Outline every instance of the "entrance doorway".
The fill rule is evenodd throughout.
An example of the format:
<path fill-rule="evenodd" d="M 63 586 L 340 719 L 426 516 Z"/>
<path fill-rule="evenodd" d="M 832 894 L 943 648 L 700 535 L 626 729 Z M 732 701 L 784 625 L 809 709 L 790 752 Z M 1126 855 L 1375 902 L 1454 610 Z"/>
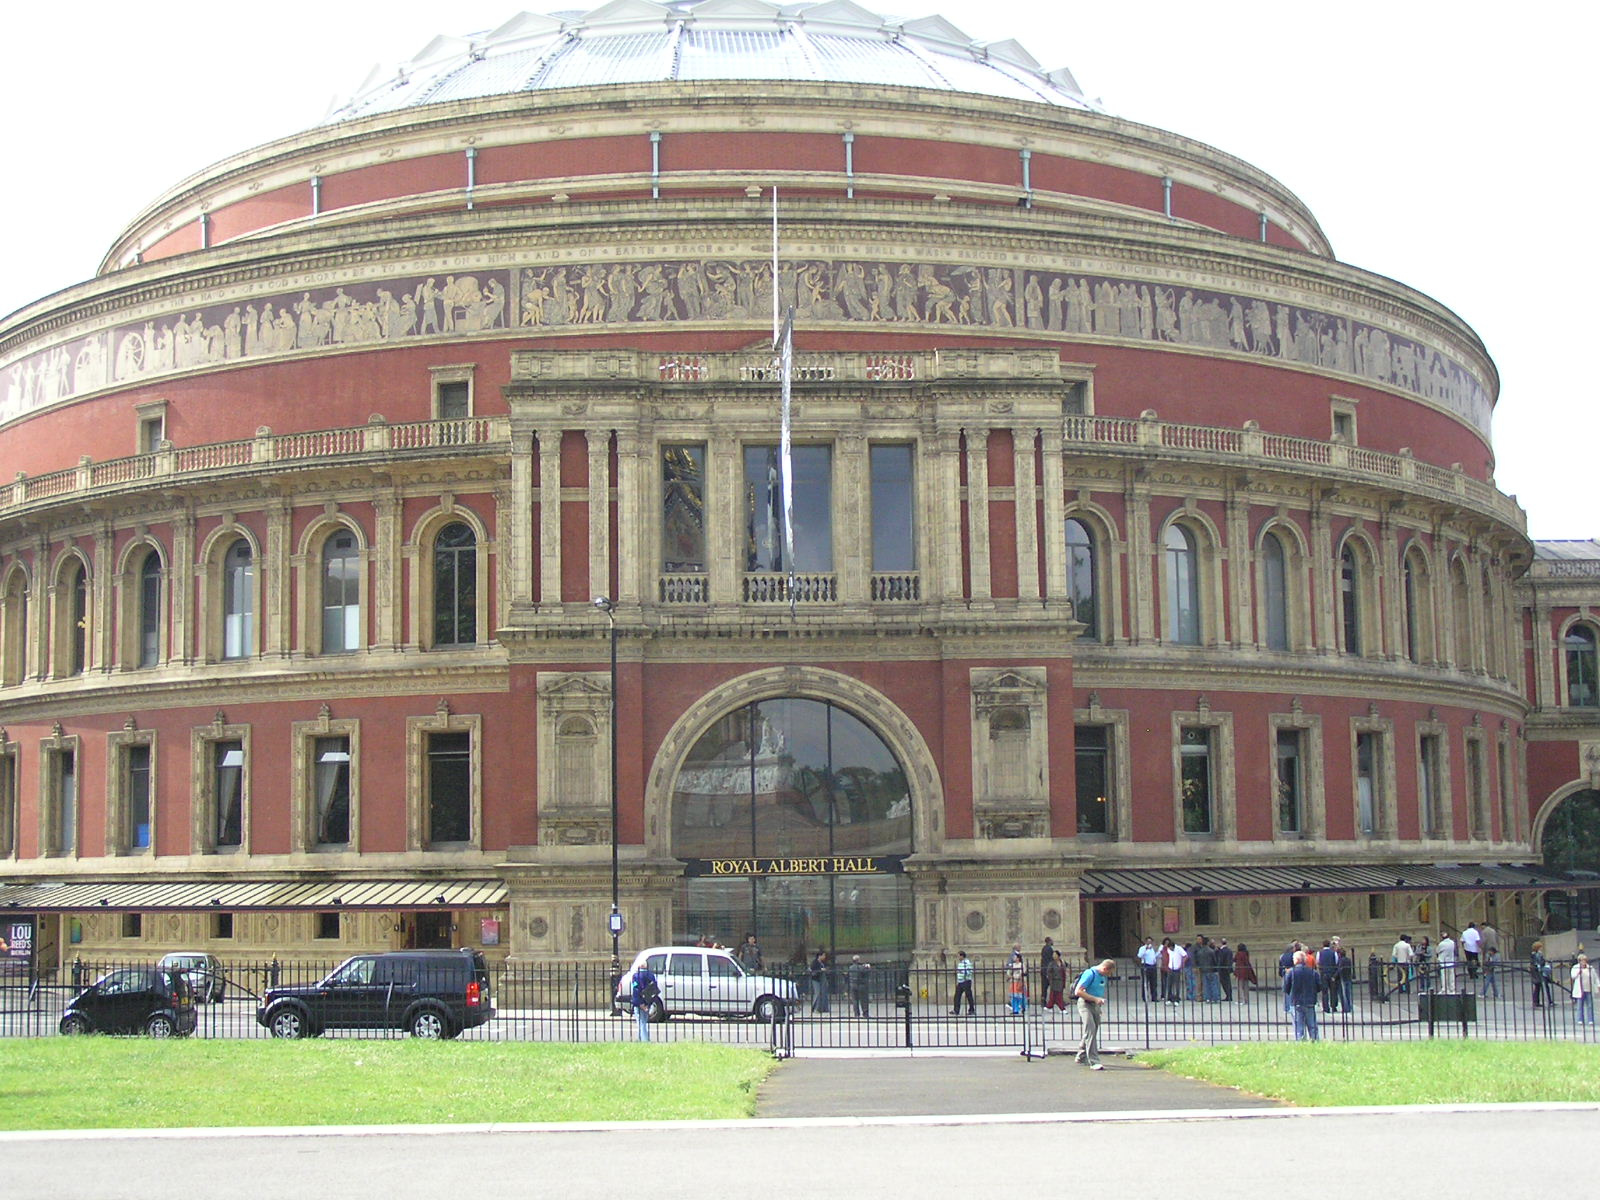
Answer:
<path fill-rule="evenodd" d="M 1092 917 L 1091 952 L 1096 959 L 1129 957 L 1133 955 L 1137 944 L 1136 936 L 1138 915 L 1136 901 L 1097 901 L 1091 903 Z"/>
<path fill-rule="evenodd" d="M 446 949 L 452 947 L 452 932 L 454 925 L 454 914 L 450 912 L 429 911 L 418 911 L 414 916 L 415 938 L 415 947 L 419 949 Z"/>

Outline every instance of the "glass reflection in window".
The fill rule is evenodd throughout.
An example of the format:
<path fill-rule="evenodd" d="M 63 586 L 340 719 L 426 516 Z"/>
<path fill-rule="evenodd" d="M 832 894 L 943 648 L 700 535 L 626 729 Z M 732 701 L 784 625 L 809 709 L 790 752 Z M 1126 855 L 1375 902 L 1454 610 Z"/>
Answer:
<path fill-rule="evenodd" d="M 828 572 L 832 570 L 831 522 L 831 447 L 826 445 L 793 446 L 793 510 L 794 570 L 798 572 Z M 785 572 L 791 568 L 784 560 L 785 545 L 781 462 L 778 445 L 751 445 L 745 447 L 746 570 L 752 572 Z"/>

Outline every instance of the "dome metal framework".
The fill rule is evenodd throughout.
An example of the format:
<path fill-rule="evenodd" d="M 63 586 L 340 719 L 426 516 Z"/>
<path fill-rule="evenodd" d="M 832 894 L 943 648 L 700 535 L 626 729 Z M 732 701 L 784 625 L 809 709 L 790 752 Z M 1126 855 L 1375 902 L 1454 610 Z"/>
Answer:
<path fill-rule="evenodd" d="M 899 86 L 994 96 L 1099 112 L 1067 69 L 1047 70 L 1015 40 L 980 43 L 941 16 L 906 19 L 881 16 L 846 0 L 780 5 L 757 0 L 616 0 L 590 12 L 522 13 L 495 29 L 464 37 L 438 36 L 406 64 L 376 68 L 354 95 L 331 110 L 325 124 L 439 103 L 570 87 L 649 82 L 769 79 Z"/>

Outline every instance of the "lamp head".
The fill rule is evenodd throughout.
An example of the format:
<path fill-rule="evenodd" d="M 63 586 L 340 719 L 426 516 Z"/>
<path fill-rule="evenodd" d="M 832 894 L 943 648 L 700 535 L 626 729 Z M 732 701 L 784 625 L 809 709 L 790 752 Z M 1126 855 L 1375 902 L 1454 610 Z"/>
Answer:
<path fill-rule="evenodd" d="M 600 595 L 593 598 L 592 603 L 595 608 L 609 615 L 614 611 L 614 603 L 608 596 Z"/>

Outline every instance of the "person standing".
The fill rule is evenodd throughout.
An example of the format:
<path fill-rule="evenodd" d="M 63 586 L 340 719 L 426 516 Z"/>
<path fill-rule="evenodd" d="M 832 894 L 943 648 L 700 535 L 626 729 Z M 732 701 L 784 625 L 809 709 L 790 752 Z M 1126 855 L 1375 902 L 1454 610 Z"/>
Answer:
<path fill-rule="evenodd" d="M 1065 996 L 1067 973 L 1066 965 L 1059 951 L 1055 951 L 1051 960 L 1045 967 L 1044 982 L 1047 997 L 1044 1008 L 1066 1009 Z"/>
<path fill-rule="evenodd" d="M 1474 981 L 1478 978 L 1482 945 L 1482 934 L 1473 922 L 1469 922 L 1460 939 L 1460 948 L 1466 963 L 1469 979 Z"/>
<path fill-rule="evenodd" d="M 1337 980 L 1339 1005 L 1346 1014 L 1353 1012 L 1353 991 L 1354 967 L 1352 958 L 1348 950 L 1335 937 L 1334 946 L 1338 959 Z"/>
<path fill-rule="evenodd" d="M 1182 995 L 1182 973 L 1187 952 L 1170 937 L 1163 939 L 1161 965 L 1160 963 L 1163 1001 L 1176 1005 L 1180 1002 Z"/>
<path fill-rule="evenodd" d="M 1027 990 L 1026 969 L 1019 944 L 1014 946 L 1006 970 L 1009 996 L 1010 1010 L 1013 1015 L 1024 1015 L 1027 1005 Z"/>
<path fill-rule="evenodd" d="M 1572 994 L 1575 1004 L 1575 1023 L 1595 1025 L 1594 999 L 1596 991 L 1600 984 L 1600 978 L 1586 955 L 1581 952 L 1571 970 Z"/>
<path fill-rule="evenodd" d="M 1321 993 L 1321 1006 L 1324 1013 L 1332 1012 L 1337 1001 L 1335 986 L 1338 970 L 1338 957 L 1330 939 L 1325 939 L 1322 947 L 1316 954 L 1316 969 L 1320 977 Z"/>
<path fill-rule="evenodd" d="M 1414 953 L 1409 934 L 1402 934 L 1393 945 L 1391 953 L 1391 961 L 1397 969 L 1397 990 L 1402 994 L 1410 994 Z"/>
<path fill-rule="evenodd" d="M 1136 953 L 1140 967 L 1143 999 L 1147 1002 L 1153 1002 L 1159 1000 L 1159 975 L 1160 951 L 1152 937 L 1147 937 Z"/>
<path fill-rule="evenodd" d="M 638 1039 L 642 1042 L 650 1042 L 650 1023 L 653 1010 L 660 998 L 659 984 L 657 978 L 646 963 L 641 962 L 633 973 L 629 997 L 638 1030 Z"/>
<path fill-rule="evenodd" d="M 816 1013 L 831 1013 L 830 997 L 829 958 L 827 951 L 818 946 L 810 964 L 808 974 L 812 988 L 811 1012 Z"/>
<path fill-rule="evenodd" d="M 1498 978 L 1499 956 L 1497 948 L 1485 945 L 1482 954 L 1482 976 L 1483 980 L 1482 993 L 1485 997 L 1492 996 L 1499 999 L 1500 993 Z"/>
<path fill-rule="evenodd" d="M 747 934 L 737 951 L 737 957 L 741 965 L 750 973 L 759 973 L 763 967 L 763 956 L 755 934 L 752 932 Z"/>
<path fill-rule="evenodd" d="M 1541 939 L 1533 943 L 1530 952 L 1529 970 L 1532 977 L 1532 1003 L 1535 1008 L 1543 1007 L 1547 1003 L 1553 1003 L 1553 991 L 1551 981 L 1551 968 L 1544 953 L 1544 944 Z"/>
<path fill-rule="evenodd" d="M 973 965 L 964 950 L 958 950 L 955 972 L 956 985 L 950 1015 L 958 1015 L 964 996 L 967 1008 L 967 1015 L 971 1016 L 975 1015 L 975 1004 L 973 982 Z"/>
<path fill-rule="evenodd" d="M 1278 970 L 1280 981 L 1280 990 L 1283 995 L 1283 1008 L 1286 1015 L 1292 1015 L 1292 1004 L 1288 994 L 1284 987 L 1284 982 L 1294 965 L 1294 955 L 1302 950 L 1301 942 L 1295 941 L 1290 943 L 1278 960 Z"/>
<path fill-rule="evenodd" d="M 1213 951 L 1213 956 L 1224 1002 L 1231 1002 L 1233 998 L 1233 955 L 1226 938 L 1222 938 Z"/>
<path fill-rule="evenodd" d="M 1307 964 L 1307 957 L 1305 951 L 1296 951 L 1293 957 L 1293 964 L 1283 979 L 1283 990 L 1293 1015 L 1296 1040 L 1319 1040 L 1317 1021 L 1317 1004 L 1322 985 L 1321 973 Z"/>
<path fill-rule="evenodd" d="M 1259 984 L 1258 976 L 1251 960 L 1247 945 L 1241 942 L 1233 954 L 1233 973 L 1240 1000 L 1248 1003 L 1251 989 Z"/>
<path fill-rule="evenodd" d="M 1041 993 L 1048 995 L 1048 977 L 1051 965 L 1056 953 L 1052 937 L 1046 936 L 1043 940 L 1039 961 L 1039 980 Z"/>
<path fill-rule="evenodd" d="M 1110 959 L 1104 959 L 1100 963 L 1086 969 L 1079 977 L 1073 989 L 1083 1032 L 1076 1060 L 1080 1064 L 1087 1063 L 1091 1070 L 1104 1070 L 1099 1054 L 1099 1033 L 1107 997 L 1107 981 L 1114 972 L 1116 963 Z"/>
<path fill-rule="evenodd" d="M 1446 930 L 1437 948 L 1437 960 L 1439 969 L 1440 991 L 1452 994 L 1458 990 L 1457 969 L 1458 957 L 1458 944 Z"/>
<path fill-rule="evenodd" d="M 857 1017 L 865 1017 L 869 1016 L 870 964 L 864 963 L 859 955 L 852 955 L 851 963 L 847 970 L 847 983 L 854 1013 Z"/>

